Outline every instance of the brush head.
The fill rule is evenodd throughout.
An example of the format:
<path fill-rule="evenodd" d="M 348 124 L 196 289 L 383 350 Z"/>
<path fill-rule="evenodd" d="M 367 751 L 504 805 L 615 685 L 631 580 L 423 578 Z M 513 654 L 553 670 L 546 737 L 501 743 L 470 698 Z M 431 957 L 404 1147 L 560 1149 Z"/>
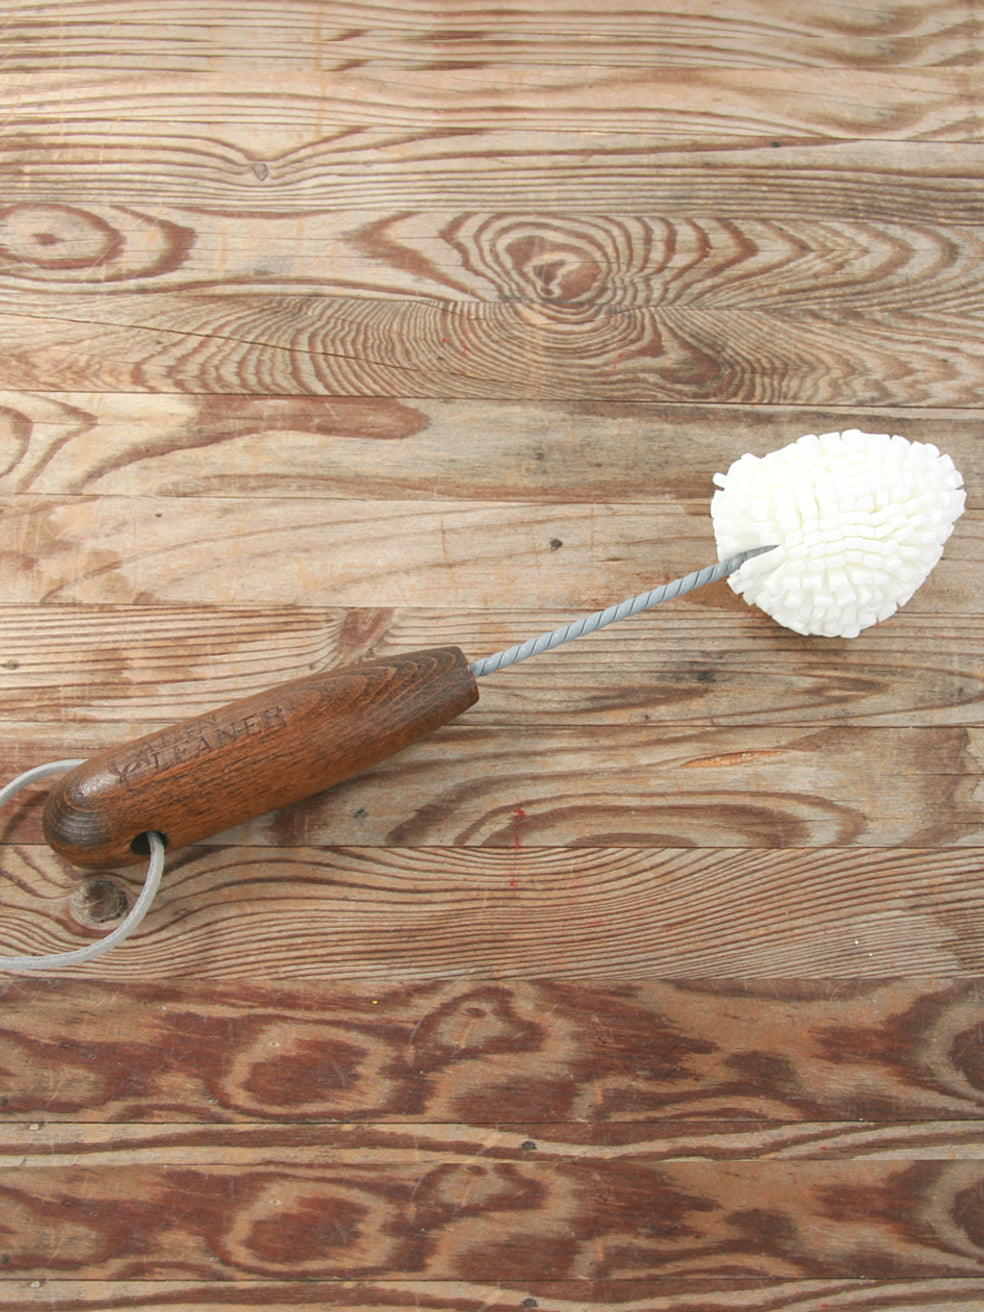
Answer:
<path fill-rule="evenodd" d="M 861 630 L 889 617 L 913 595 L 937 562 L 966 501 L 962 479 L 951 459 L 931 444 L 911 442 L 902 437 L 852 431 L 807 436 L 762 458 L 747 454 L 732 464 L 726 475 L 716 474 L 711 513 L 720 559 L 755 547 L 775 544 L 777 549 L 749 561 L 728 578 L 732 589 L 786 627 L 805 635 L 856 637 Z"/>

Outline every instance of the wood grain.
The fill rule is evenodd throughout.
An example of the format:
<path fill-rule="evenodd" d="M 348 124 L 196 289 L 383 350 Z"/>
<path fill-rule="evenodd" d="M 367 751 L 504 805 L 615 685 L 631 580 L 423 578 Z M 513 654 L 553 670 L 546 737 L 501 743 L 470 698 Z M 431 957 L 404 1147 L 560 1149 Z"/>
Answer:
<path fill-rule="evenodd" d="M 554 68 L 487 65 L 442 68 L 438 78 L 430 67 L 373 69 L 351 64 L 315 73 L 295 69 L 286 83 L 279 72 L 253 69 L 246 88 L 239 72 L 192 75 L 141 73 L 6 72 L 0 83 L 0 99 L 12 127 L 22 130 L 54 121 L 65 136 L 94 122 L 114 126 L 126 116 L 130 132 L 162 124 L 166 132 L 188 125 L 203 147 L 205 132 L 221 124 L 223 144 L 245 146 L 249 128 L 255 135 L 253 151 L 299 144 L 352 128 L 405 132 L 483 131 L 489 124 L 538 132 L 578 130 L 639 133 L 663 144 L 764 141 L 777 136 L 801 141 L 839 139 L 982 141 L 980 84 L 971 71 L 911 69 L 901 78 L 895 70 L 869 69 L 861 80 L 854 69 L 782 70 L 700 68 L 633 68 L 593 65 L 590 57 L 579 65 Z"/>
<path fill-rule="evenodd" d="M 552 1279 L 615 1280 L 661 1274 L 820 1278 L 910 1278 L 980 1276 L 982 1263 L 979 1199 L 984 1168 L 980 1163 L 776 1162 L 639 1164 L 606 1160 L 602 1177 L 593 1161 L 469 1164 L 452 1160 L 433 1165 L 219 1167 L 21 1167 L 5 1175 L 0 1192 L 10 1274 L 111 1279 L 173 1279 L 412 1277 L 490 1282 L 508 1271 L 511 1280 Z"/>
<path fill-rule="evenodd" d="M 742 0 L 718 11 L 699 0 L 676 0 L 671 9 L 607 3 L 602 8 L 582 0 L 547 0 L 498 6 L 494 23 L 485 4 L 459 0 L 450 13 L 418 0 L 398 4 L 343 1 L 327 7 L 254 2 L 246 9 L 227 0 L 210 0 L 205 6 L 172 0 L 165 24 L 156 8 L 134 3 L 121 8 L 107 0 L 62 0 L 54 20 L 49 4 L 21 3 L 4 25 L 5 68 L 14 72 L 46 73 L 58 69 L 206 72 L 223 67 L 323 71 L 347 64 L 412 66 L 422 64 L 440 72 L 453 67 L 581 64 L 588 50 L 593 61 L 617 66 L 882 69 L 900 67 L 973 67 L 981 64 L 974 7 L 967 3 L 898 4 L 881 10 L 840 2 L 818 7 L 798 0 L 778 8 L 767 0 Z"/>
<path fill-rule="evenodd" d="M 184 500 L 101 496 L 49 497 L 26 494 L 0 498 L 7 547 L 0 555 L 0 582 L 7 605 L 43 603 L 238 606 L 440 607 L 460 612 L 530 605 L 593 611 L 717 560 L 707 496 L 696 502 L 584 504 L 345 499 L 325 506 L 312 498 L 202 497 Z M 973 506 L 965 513 L 933 574 L 894 622 L 941 614 L 972 615 L 979 611 L 975 563 L 981 553 L 982 511 Z M 722 581 L 679 606 L 747 609 Z"/>
<path fill-rule="evenodd" d="M 761 410 L 715 405 L 582 402 L 453 401 L 436 399 L 0 391 L 1 493 L 84 494 L 194 498 L 204 495 L 387 500 L 500 501 L 581 504 L 708 501 L 713 472 L 722 471 L 747 451 L 760 456 L 809 432 L 824 433 L 856 426 L 870 432 L 890 431 L 945 447 L 965 477 L 969 505 L 980 509 L 984 463 L 977 412 L 954 409 L 768 407 Z M 481 443 L 464 448 L 465 438 L 480 431 Z"/>
<path fill-rule="evenodd" d="M 162 293 L 151 305 L 143 298 L 119 297 L 109 307 L 101 295 L 78 293 L 60 305 L 23 294 L 0 311 L 0 339 L 5 345 L 0 384 L 12 389 L 277 393 L 298 395 L 445 396 L 456 399 L 611 400 L 654 403 L 974 406 L 984 377 L 977 307 L 960 314 L 926 309 L 851 314 L 817 309 L 788 314 L 753 309 L 641 308 L 564 321 L 514 303 L 471 308 L 344 297 L 245 294 L 235 300 L 219 295 Z"/>
<path fill-rule="evenodd" d="M 215 370 L 212 386 L 229 391 L 267 379 L 286 393 L 434 393 L 421 382 L 441 377 L 440 393 L 462 397 L 506 397 L 503 356 L 509 360 L 511 382 L 530 396 L 591 395 L 656 402 L 742 400 L 759 351 L 776 358 L 788 383 L 771 401 L 802 401 L 804 356 L 830 375 L 821 399 L 860 406 L 878 402 L 871 379 L 892 376 L 912 402 L 959 403 L 978 378 L 979 355 L 960 321 L 980 300 L 981 241 L 978 227 L 814 220 L 803 215 L 784 222 L 601 216 L 558 218 L 535 214 L 301 214 L 258 222 L 239 216 L 135 212 L 130 206 L 10 205 L 0 221 L 0 283 L 14 293 L 5 310 L 20 342 L 9 347 L 3 373 L 9 386 L 50 387 L 70 379 L 74 386 L 193 390 L 188 368 Z M 334 412 L 342 435 L 417 436 L 420 410 L 387 402 L 373 409 L 341 400 L 314 411 L 294 410 L 302 426 L 326 436 Z M 893 314 L 895 352 L 909 331 L 913 352 L 888 364 L 873 360 L 865 378 L 847 364 L 861 314 L 870 352 Z M 32 409 L 93 445 L 85 414 L 36 399 L 26 415 L 14 403 L 6 422 L 13 442 L 24 442 Z M 227 430 L 247 414 L 202 400 L 202 420 Z M 183 409 L 177 402 L 143 409 L 164 429 Z M 57 363 L 58 341 L 76 354 L 82 332 L 90 337 L 84 358 Z M 952 343 L 946 360 L 924 349 L 928 333 Z M 557 387 L 530 381 L 549 359 Z M 421 335 L 413 355 L 384 346 Z M 80 454 L 77 441 L 58 454 L 61 465 Z M 127 352 L 113 344 L 124 331 L 133 339 Z M 149 355 L 134 360 L 132 342 L 140 339 Z M 287 415 L 267 406 L 282 431 Z M 804 333 L 802 315 L 815 314 Z"/>
<path fill-rule="evenodd" d="M 182 1141 L 200 1158 L 208 1141 L 233 1164 L 238 1145 L 321 1144 L 325 1150 L 374 1141 L 411 1153 L 444 1139 L 446 1147 L 527 1161 L 536 1153 L 618 1158 L 640 1153 L 778 1160 L 784 1156 L 842 1157 L 851 1137 L 874 1152 L 909 1138 L 915 1148 L 953 1122 L 954 1142 L 978 1143 L 984 1083 L 981 979 L 917 976 L 893 978 L 787 978 L 655 981 L 524 980 L 454 977 L 400 985 L 379 972 L 367 983 L 226 981 L 201 977 L 142 983 L 130 978 L 6 978 L 0 1042 L 3 1066 L 0 1139 L 14 1156 L 34 1142 L 41 1158 L 55 1145 L 66 1145 L 74 1166 L 131 1140 L 135 1154 L 156 1143 L 173 1142 L 144 1165 L 178 1160 Z M 243 1125 L 242 1137 L 194 1135 L 191 1125 Z M 293 1125 L 300 1135 L 290 1140 L 261 1126 Z"/>
<path fill-rule="evenodd" d="M 334 211 L 389 215 L 409 209 L 462 213 L 536 212 L 553 216 L 656 215 L 684 220 L 721 220 L 722 214 L 769 222 L 792 214 L 813 220 L 885 223 L 980 225 L 984 208 L 980 184 L 984 168 L 984 147 L 979 143 L 848 139 L 802 143 L 782 137 L 685 143 L 650 138 L 644 133 L 500 129 L 492 123 L 482 129 L 435 128 L 426 132 L 331 128 L 314 135 L 301 129 L 286 143 L 275 135 L 264 150 L 262 124 L 243 124 L 239 141 L 216 135 L 216 126 L 132 122 L 61 125 L 55 137 L 48 122 L 35 121 L 14 132 L 12 113 L 0 165 L 5 205 L 133 206 L 141 213 L 166 208 L 235 212 L 261 219 L 295 213 Z"/>
<path fill-rule="evenodd" d="M 913 310 L 853 314 L 805 310 L 798 314 L 682 307 L 644 308 L 561 323 L 521 305 L 482 306 L 464 313 L 454 307 L 335 297 L 245 294 L 233 301 L 223 296 L 163 293 L 150 305 L 142 298 L 114 300 L 110 308 L 99 295 L 79 293 L 60 305 L 19 296 L 0 312 L 0 339 L 5 345 L 0 384 L 12 389 L 142 390 L 427 397 L 443 395 L 455 399 L 599 400 L 648 403 L 974 406 L 984 379 L 979 314 Z"/>
<path fill-rule="evenodd" d="M 278 605 L 286 604 L 379 606 L 432 604 L 464 610 L 522 602 L 534 595 L 539 605 L 601 606 L 650 586 L 659 541 L 659 571 L 667 580 L 717 558 L 707 505 L 534 506 L 504 502 L 338 501 L 329 513 L 312 499 L 210 497 L 183 501 L 137 497 L 5 497 L 0 506 L 8 547 L 0 559 L 0 580 L 7 603 Z M 939 567 L 951 589 L 967 574 L 957 562 L 972 549 L 966 532 L 950 553 L 956 568 Z"/>
<path fill-rule="evenodd" d="M 980 848 L 796 849 L 661 848 L 661 832 L 623 831 L 621 847 L 601 846 L 608 834 L 590 832 L 567 848 L 529 846 L 522 796 L 499 816 L 498 847 L 412 847 L 397 833 L 386 847 L 300 847 L 314 841 L 339 842 L 343 820 L 324 831 L 289 810 L 271 820 L 263 848 L 249 831 L 233 846 L 185 849 L 170 858 L 163 888 L 140 932 L 99 967 L 108 979 L 168 982 L 173 976 L 248 979 L 262 961 L 264 978 L 326 980 L 425 979 L 482 974 L 508 980 L 536 978 L 657 979 L 697 972 L 716 978 L 796 975 L 879 977 L 893 970 L 975 975 L 984 971 Z M 75 949 L 105 934 L 110 892 L 135 897 L 143 875 L 101 875 L 87 893 L 78 869 L 60 864 L 47 847 L 15 846 L 8 828 L 3 855 L 3 952 L 38 953 Z M 350 831 L 372 829 L 372 798 L 357 793 L 343 814 Z M 720 815 L 707 821 L 705 832 L 690 817 L 692 841 L 710 844 L 719 835 Z M 449 839 L 431 817 L 435 841 Z M 581 826 L 572 801 L 568 824 Z M 626 826 L 624 814 L 600 817 Z"/>
<path fill-rule="evenodd" d="M 845 1307 L 860 1312 L 887 1312 L 911 1307 L 942 1312 L 979 1312 L 984 1298 L 984 1282 L 974 1277 L 915 1280 L 870 1279 L 792 1280 L 739 1277 L 672 1277 L 630 1280 L 516 1281 L 498 1279 L 491 1283 L 400 1279 L 352 1281 L 306 1279 L 298 1282 L 244 1279 L 207 1285 L 177 1281 L 2 1280 L 0 1286 L 10 1312 L 75 1312 L 104 1311 L 111 1299 L 154 1312 L 192 1307 L 209 1312 L 223 1312 L 260 1306 L 271 1312 L 285 1312 L 296 1307 L 343 1308 L 348 1312 L 400 1312 L 410 1306 L 423 1312 L 531 1312 L 584 1312 L 600 1308 L 637 1312 L 641 1305 L 648 1312 L 690 1312 L 697 1307 L 702 1312 L 830 1312 L 831 1308 Z"/>
<path fill-rule="evenodd" d="M 789 312 L 816 305 L 827 311 L 962 311 L 976 306 L 980 294 L 981 224 L 894 218 L 818 217 L 800 200 L 766 218 L 751 217 L 740 208 L 706 216 L 663 214 L 657 203 L 645 213 L 562 213 L 531 211 L 313 209 L 298 202 L 288 213 L 263 215 L 176 207 L 65 203 L 13 203 L 0 209 L 0 286 L 7 292 L 35 293 L 26 306 L 57 309 L 66 293 L 98 291 L 104 310 L 126 302 L 126 293 L 202 292 L 232 300 L 247 291 L 425 301 L 431 305 L 535 305 L 560 327 L 646 307 Z"/>
<path fill-rule="evenodd" d="M 980 980 L 784 981 L 615 985 L 445 980 L 425 985 L 358 988 L 176 982 L 165 987 L 32 978 L 10 981 L 4 991 L 0 1157 L 6 1164 L 0 1215 L 7 1230 L 4 1294 L 12 1306 L 33 1306 L 42 1287 L 48 1307 L 137 1291 L 146 1306 L 179 1306 L 194 1286 L 196 1306 L 294 1305 L 340 1298 L 346 1306 L 389 1307 L 416 1289 L 420 1306 L 478 1307 L 494 1285 L 547 1306 L 725 1307 L 821 1306 L 832 1295 L 873 1309 L 920 1297 L 920 1307 L 973 1305 L 979 1286 L 962 1273 L 979 1265 Z M 335 1283 L 354 1269 L 365 1277 L 358 1286 Z M 302 1269 L 283 1272 L 285 1244 Z M 236 1280 L 206 1295 L 199 1282 Z"/>
<path fill-rule="evenodd" d="M 981 784 L 984 740 L 979 729 L 783 726 L 748 728 L 665 727 L 652 717 L 649 723 L 552 727 L 450 725 L 363 774 L 293 806 L 237 826 L 210 841 L 238 841 L 249 845 L 320 844 L 494 848 L 588 846 L 749 849 L 806 848 L 979 847 L 982 837 Z M 47 760 L 92 756 L 139 735 L 135 727 L 118 725 L 113 736 L 100 729 L 10 725 L 2 756 L 10 774 Z M 6 818 L 5 834 L 21 841 L 40 841 L 39 812 L 25 801 Z"/>
<path fill-rule="evenodd" d="M 65 1122 L 18 1124 L 0 1131 L 0 1163 L 6 1171 L 29 1165 L 54 1169 L 194 1166 L 200 1168 L 264 1165 L 285 1169 L 305 1166 L 315 1159 L 328 1166 L 441 1165 L 450 1160 L 465 1167 L 491 1162 L 520 1163 L 583 1162 L 600 1167 L 607 1161 L 642 1166 L 685 1158 L 719 1162 L 760 1160 L 851 1161 L 877 1158 L 880 1162 L 925 1160 L 974 1161 L 984 1160 L 984 1133 L 977 1119 L 882 1124 L 862 1121 L 755 1125 L 734 1121 L 590 1124 L 525 1122 L 514 1125 L 467 1127 L 457 1124 L 377 1123 L 297 1125 L 273 1128 L 248 1124 L 194 1127 L 182 1123 L 120 1126 Z"/>
<path fill-rule="evenodd" d="M 714 555 L 707 506 L 713 472 L 811 432 L 857 427 L 937 442 L 965 472 L 970 504 L 937 572 L 899 616 L 848 644 L 797 639 L 718 586 L 489 681 L 463 721 L 333 792 L 170 856 L 162 891 L 140 933 L 99 968 L 0 983 L 0 1304 L 19 1309 L 322 1307 L 448 1312 L 888 1312 L 984 1308 L 980 568 L 984 146 L 980 7 L 970 0 L 647 6 L 567 0 L 507 4 L 189 0 L 25 0 L 0 17 L 0 773 L 106 747 L 285 679 L 449 643 L 476 657 L 695 567 Z M 79 876 L 40 845 L 41 788 L 2 818 L 0 941 L 7 952 L 88 943 L 118 920 L 141 874 Z"/>
<path fill-rule="evenodd" d="M 728 594 L 714 589 L 580 639 L 566 649 L 482 680 L 480 701 L 468 711 L 468 724 L 529 727 L 645 724 L 722 728 L 762 724 L 931 728 L 984 724 L 981 618 L 948 614 L 927 623 L 914 619 L 915 600 L 898 619 L 866 631 L 856 640 L 837 643 L 782 634 L 757 612 L 730 606 Z M 7 722 L 51 726 L 51 740 L 77 738 L 86 751 L 205 711 L 234 698 L 258 693 L 280 681 L 378 656 L 436 646 L 464 645 L 473 660 L 559 626 L 582 610 L 448 611 L 439 608 L 270 606 L 262 607 L 26 604 L 6 607 L 0 617 L 0 710 Z"/>

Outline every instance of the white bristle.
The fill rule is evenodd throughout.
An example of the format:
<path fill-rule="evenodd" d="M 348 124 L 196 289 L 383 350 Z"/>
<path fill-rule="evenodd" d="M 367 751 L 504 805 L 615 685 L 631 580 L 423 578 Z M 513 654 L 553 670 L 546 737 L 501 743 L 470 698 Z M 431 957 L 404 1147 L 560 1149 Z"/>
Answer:
<path fill-rule="evenodd" d="M 720 560 L 759 546 L 774 544 L 777 549 L 747 562 L 728 578 L 732 589 L 786 627 L 802 634 L 850 637 L 891 615 L 912 596 L 934 567 L 965 505 L 964 482 L 949 456 L 941 455 L 937 447 L 886 434 L 868 434 L 856 430 L 807 436 L 762 458 L 747 454 L 732 464 L 726 475 L 715 474 L 711 513 Z"/>

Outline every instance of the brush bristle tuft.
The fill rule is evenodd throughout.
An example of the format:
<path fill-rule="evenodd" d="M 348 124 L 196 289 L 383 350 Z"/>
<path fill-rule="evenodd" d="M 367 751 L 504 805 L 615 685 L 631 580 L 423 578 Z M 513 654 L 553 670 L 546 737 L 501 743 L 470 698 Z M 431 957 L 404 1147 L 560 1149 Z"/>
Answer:
<path fill-rule="evenodd" d="M 775 544 L 777 549 L 746 563 L 728 579 L 734 591 L 790 629 L 805 635 L 855 637 L 864 629 L 889 617 L 912 596 L 934 567 L 965 505 L 964 482 L 949 456 L 942 455 L 934 445 L 855 430 L 807 436 L 762 458 L 747 454 L 732 464 L 726 475 L 716 474 L 711 512 L 720 560 L 757 546 Z"/>

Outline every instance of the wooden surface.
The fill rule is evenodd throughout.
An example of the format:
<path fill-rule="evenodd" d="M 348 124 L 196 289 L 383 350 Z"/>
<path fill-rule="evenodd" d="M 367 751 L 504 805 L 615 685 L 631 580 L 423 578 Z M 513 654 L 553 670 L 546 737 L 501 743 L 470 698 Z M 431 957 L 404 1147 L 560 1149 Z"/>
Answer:
<path fill-rule="evenodd" d="M 428 647 L 457 645 L 473 659 L 712 561 L 711 476 L 742 454 L 852 425 L 938 443 L 965 473 L 969 506 L 931 580 L 895 618 L 850 642 L 800 638 L 744 606 L 723 583 L 482 682 L 480 702 L 454 723 L 348 784 L 169 856 L 163 891 L 135 939 L 97 963 L 50 978 L 0 978 L 0 1305 L 14 1309 L 422 1308 L 432 1312 L 787 1312 L 984 1309 L 984 406 L 984 28 L 978 3 L 695 3 L 378 3 L 56 0 L 0 6 L 0 774 L 102 751 L 284 680 Z M 2 817 L 0 951 L 43 952 L 80 945 L 112 927 L 141 882 L 139 870 L 82 877 L 42 844 L 40 788 Z"/>

